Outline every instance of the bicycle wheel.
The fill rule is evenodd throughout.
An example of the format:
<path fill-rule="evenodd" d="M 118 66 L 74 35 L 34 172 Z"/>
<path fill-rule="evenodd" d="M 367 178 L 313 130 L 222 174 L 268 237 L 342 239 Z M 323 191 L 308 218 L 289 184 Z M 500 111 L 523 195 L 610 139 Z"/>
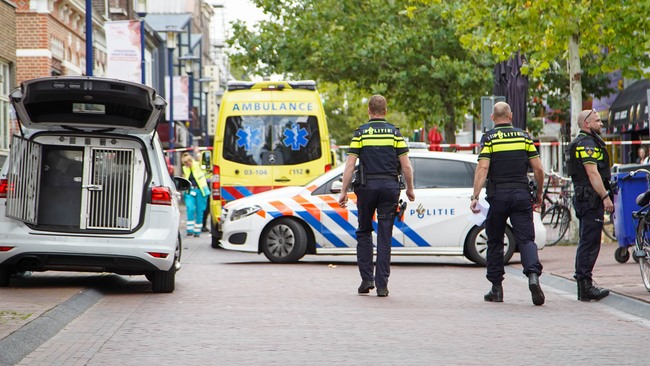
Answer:
<path fill-rule="evenodd" d="M 650 293 L 650 239 L 647 237 L 650 236 L 650 223 L 646 222 L 642 217 L 637 226 L 636 240 L 635 244 L 637 253 L 643 253 L 643 256 L 639 258 L 639 263 L 641 275 L 644 285 Z"/>
<path fill-rule="evenodd" d="M 570 210 L 567 207 L 558 205 L 554 205 L 547 209 L 541 219 L 546 229 L 546 246 L 551 246 L 556 244 L 562 240 L 568 229 L 571 218 Z"/>
<path fill-rule="evenodd" d="M 610 240 L 615 241 L 617 240 L 615 232 L 614 220 L 613 213 L 609 213 L 605 212 L 604 219 L 603 232 Z"/>

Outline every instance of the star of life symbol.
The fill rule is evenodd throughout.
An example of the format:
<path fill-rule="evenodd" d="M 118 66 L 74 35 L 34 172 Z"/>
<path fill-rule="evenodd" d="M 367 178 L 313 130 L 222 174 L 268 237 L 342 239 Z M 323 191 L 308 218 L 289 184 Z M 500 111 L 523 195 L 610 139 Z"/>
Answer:
<path fill-rule="evenodd" d="M 251 126 L 245 126 L 237 130 L 236 134 L 237 138 L 236 142 L 238 147 L 244 147 L 244 149 L 248 151 L 253 149 L 256 146 L 260 145 L 262 141 L 261 137 L 261 133 L 259 129 L 255 129 Z"/>
<path fill-rule="evenodd" d="M 303 128 L 296 124 L 292 124 L 291 128 L 286 128 L 283 133 L 285 137 L 283 141 L 284 145 L 291 148 L 291 150 L 300 150 L 300 148 L 306 146 L 308 142 L 307 138 L 308 134 L 307 129 Z"/>

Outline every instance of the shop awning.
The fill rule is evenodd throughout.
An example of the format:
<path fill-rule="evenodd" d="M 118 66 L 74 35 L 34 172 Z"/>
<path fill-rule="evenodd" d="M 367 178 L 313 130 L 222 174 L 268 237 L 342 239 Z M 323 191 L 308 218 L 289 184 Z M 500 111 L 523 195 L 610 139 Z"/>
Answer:
<path fill-rule="evenodd" d="M 644 79 L 635 82 L 631 85 L 619 93 L 618 97 L 614 101 L 610 107 L 608 132 L 622 132 L 635 131 L 647 128 L 648 124 L 648 113 L 647 92 L 650 87 L 650 81 Z"/>

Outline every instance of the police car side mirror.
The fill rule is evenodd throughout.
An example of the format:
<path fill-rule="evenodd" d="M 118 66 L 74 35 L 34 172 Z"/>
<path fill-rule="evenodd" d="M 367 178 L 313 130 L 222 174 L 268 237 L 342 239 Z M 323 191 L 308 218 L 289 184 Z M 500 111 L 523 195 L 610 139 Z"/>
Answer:
<path fill-rule="evenodd" d="M 342 181 L 338 180 L 332 183 L 330 190 L 330 192 L 335 193 L 340 193 L 342 189 Z"/>
<path fill-rule="evenodd" d="M 191 184 L 189 180 L 182 177 L 176 176 L 172 178 L 174 182 L 177 190 L 181 191 L 185 191 L 190 189 L 191 188 Z"/>

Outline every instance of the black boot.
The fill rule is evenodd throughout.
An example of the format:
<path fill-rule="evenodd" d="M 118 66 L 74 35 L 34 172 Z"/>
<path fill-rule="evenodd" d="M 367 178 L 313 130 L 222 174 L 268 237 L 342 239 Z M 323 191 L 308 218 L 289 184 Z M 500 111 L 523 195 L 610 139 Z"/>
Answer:
<path fill-rule="evenodd" d="M 540 285 L 539 280 L 539 275 L 535 273 L 531 273 L 528 275 L 529 281 L 529 289 L 531 293 L 532 299 L 533 304 L 537 306 L 543 305 L 545 301 L 545 297 Z"/>
<path fill-rule="evenodd" d="M 577 281 L 578 290 L 578 294 L 577 298 L 581 301 L 590 301 L 594 300 L 597 301 L 609 295 L 609 290 L 592 286 L 592 280 L 587 278 L 588 279 L 581 279 Z"/>
<path fill-rule="evenodd" d="M 493 284 L 490 291 L 486 294 L 484 296 L 484 300 L 490 302 L 503 302 L 503 288 L 501 284 L 497 285 Z"/>

